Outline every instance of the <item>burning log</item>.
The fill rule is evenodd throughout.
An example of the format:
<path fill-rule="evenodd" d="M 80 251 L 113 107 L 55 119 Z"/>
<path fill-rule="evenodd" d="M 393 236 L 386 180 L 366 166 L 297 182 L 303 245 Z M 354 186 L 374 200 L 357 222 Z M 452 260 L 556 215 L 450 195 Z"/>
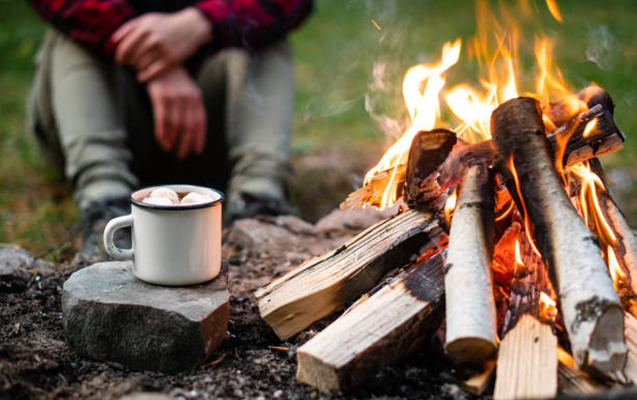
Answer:
<path fill-rule="evenodd" d="M 615 272 L 624 276 L 617 276 L 618 290 L 622 299 L 625 303 L 625 308 L 630 309 L 634 316 L 637 311 L 635 302 L 637 299 L 637 238 L 608 190 L 598 191 L 597 190 L 601 211 L 608 226 L 608 233 L 600 233 L 607 235 L 606 241 L 609 242 L 614 256 L 618 263 L 617 267 L 621 269 Z M 598 159 L 595 158 L 590 160 L 590 164 L 591 168 L 602 181 L 606 189 L 608 187 L 604 171 L 602 166 Z"/>
<path fill-rule="evenodd" d="M 493 174 L 485 165 L 477 165 L 467 169 L 463 179 L 458 202 L 451 225 L 447 259 L 445 268 L 446 314 L 446 334 L 445 351 L 454 361 L 462 363 L 467 362 L 483 363 L 493 356 L 497 348 L 496 325 L 496 316 L 491 269 L 491 261 L 493 242 L 494 203 L 493 198 Z"/>
<path fill-rule="evenodd" d="M 437 218 L 428 213 L 411 210 L 385 220 L 369 228 L 338 248 L 307 261 L 256 292 L 261 316 L 281 339 L 285 340 L 352 301 L 375 285 L 391 269 L 404 265 L 424 248 L 438 244 L 436 240 L 446 241 Z"/>
<path fill-rule="evenodd" d="M 357 303 L 328 327 L 298 349 L 297 380 L 313 386 L 324 392 L 348 392 L 362 382 L 369 372 L 381 366 L 392 364 L 417 349 L 420 343 L 438 328 L 443 318 L 444 308 L 443 266 L 445 255 L 443 251 L 412 267 L 398 276 L 390 283 L 364 301 Z"/>
<path fill-rule="evenodd" d="M 557 359 L 556 355 L 557 339 L 550 327 L 528 314 L 524 314 L 513 329 L 508 332 L 501 342 L 497 361 L 496 380 L 493 398 L 496 400 L 546 398 L 556 397 L 557 389 Z"/>
<path fill-rule="evenodd" d="M 527 228 L 531 228 L 543 256 L 548 262 L 552 279 L 559 293 L 560 306 L 576 362 L 579 366 L 618 380 L 622 379 L 622 369 L 626 356 L 623 334 L 623 318 L 621 305 L 610 278 L 595 238 L 590 232 L 571 204 L 554 169 L 549 144 L 546 138 L 539 104 L 535 99 L 521 97 L 503 103 L 492 114 L 491 129 L 499 154 L 499 168 L 508 178 L 508 185 L 520 210 L 524 210 Z"/>
<path fill-rule="evenodd" d="M 628 355 L 624 369 L 626 375 L 633 383 L 637 382 L 637 319 L 629 313 L 625 313 L 624 317 L 625 319 L 625 331 L 626 343 L 628 351 Z"/>
<path fill-rule="evenodd" d="M 444 129 L 436 129 L 431 131 L 421 131 L 414 138 L 411 145 L 408 158 L 405 189 L 406 187 L 406 199 L 408 206 L 413 208 L 415 204 L 420 203 L 427 202 L 431 199 L 439 196 L 441 188 L 437 179 L 431 179 L 432 175 L 445 160 L 458 140 L 455 133 Z"/>

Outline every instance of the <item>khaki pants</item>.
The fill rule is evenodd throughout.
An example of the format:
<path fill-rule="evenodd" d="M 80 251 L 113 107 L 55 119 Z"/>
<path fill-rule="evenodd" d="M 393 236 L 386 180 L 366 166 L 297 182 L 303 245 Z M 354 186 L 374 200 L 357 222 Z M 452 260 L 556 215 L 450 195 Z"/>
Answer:
<path fill-rule="evenodd" d="M 226 191 L 231 202 L 241 192 L 283 198 L 283 183 L 288 167 L 294 97 L 294 72 L 289 46 L 282 42 L 254 54 L 241 50 L 226 50 L 207 60 L 200 69 L 196 78 L 202 90 L 208 121 L 207 144 L 203 155 L 190 157 L 183 161 L 162 151 L 154 139 L 152 109 L 144 86 L 135 81 L 133 73 L 107 60 L 95 57 L 79 45 L 54 31 L 49 31 L 37 59 L 37 70 L 28 104 L 29 125 L 44 153 L 74 185 L 74 195 L 80 210 L 95 201 L 127 195 L 138 186 L 168 183 L 191 183 L 216 187 Z"/>

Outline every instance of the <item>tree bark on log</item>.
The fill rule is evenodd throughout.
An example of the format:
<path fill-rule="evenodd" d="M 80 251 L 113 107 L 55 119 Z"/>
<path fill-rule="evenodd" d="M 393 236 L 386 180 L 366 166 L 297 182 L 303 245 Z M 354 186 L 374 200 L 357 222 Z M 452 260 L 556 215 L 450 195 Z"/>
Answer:
<path fill-rule="evenodd" d="M 483 165 L 476 165 L 466 170 L 460 189 L 458 203 L 453 216 L 450 232 L 447 259 L 445 268 L 446 316 L 446 333 L 445 350 L 452 359 L 459 363 L 471 362 L 482 364 L 494 355 L 497 348 L 496 315 L 491 268 L 493 244 L 493 222 L 494 218 L 493 177 L 490 169 Z"/>
<path fill-rule="evenodd" d="M 539 103 L 534 99 L 522 97 L 505 102 L 494 111 L 491 118 L 491 129 L 499 154 L 497 164 L 508 179 L 507 184 L 519 208 L 524 211 L 543 257 L 548 261 L 550 275 L 559 294 L 560 306 L 576 362 L 581 367 L 618 380 L 622 380 L 622 369 L 626 356 L 623 332 L 623 318 L 621 305 L 610 278 L 595 237 L 590 232 L 571 204 L 554 169 L 549 144 L 546 138 Z"/>
<path fill-rule="evenodd" d="M 344 393 L 353 389 L 364 380 L 369 373 L 382 366 L 389 365 L 398 361 L 418 348 L 422 341 L 437 329 L 442 321 L 444 310 L 443 266 L 445 254 L 444 250 L 397 276 L 393 281 L 365 300 L 356 304 L 330 325 L 297 350 L 297 379 L 322 391 Z"/>
<path fill-rule="evenodd" d="M 557 394 L 557 339 L 548 325 L 542 323 L 526 313 L 518 321 L 515 327 L 507 333 L 501 342 L 497 361 L 496 380 L 493 398 L 497 400 L 552 398 Z"/>
<path fill-rule="evenodd" d="M 628 351 L 628 355 L 624 369 L 624 372 L 628 379 L 632 381 L 633 384 L 637 384 L 637 319 L 629 313 L 625 313 L 625 326 L 624 330 L 626 339 L 626 343 Z"/>
<path fill-rule="evenodd" d="M 369 228 L 338 248 L 317 257 L 310 259 L 256 292 L 261 316 L 275 332 L 280 339 L 285 340 L 339 309 L 373 287 L 390 270 L 406 264 L 414 256 L 420 253 L 421 249 L 446 243 L 446 235 L 442 230 L 438 219 L 431 214 L 415 210 L 411 210 L 385 220 Z"/>

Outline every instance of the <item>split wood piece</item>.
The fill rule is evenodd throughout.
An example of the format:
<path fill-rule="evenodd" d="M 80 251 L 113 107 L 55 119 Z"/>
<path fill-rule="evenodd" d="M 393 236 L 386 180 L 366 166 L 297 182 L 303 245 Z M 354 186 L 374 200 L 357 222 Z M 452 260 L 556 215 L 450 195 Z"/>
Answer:
<path fill-rule="evenodd" d="M 487 166 L 477 165 L 466 170 L 462 183 L 457 206 L 454 212 L 450 231 L 447 260 L 445 268 L 446 316 L 446 330 L 445 351 L 455 362 L 462 363 L 470 362 L 482 364 L 492 357 L 497 348 L 496 315 L 491 268 L 493 241 L 494 202 L 493 195 L 493 173 Z"/>
<path fill-rule="evenodd" d="M 542 323 L 532 316 L 525 314 L 519 320 L 515 327 L 506 334 L 500 344 L 498 355 L 495 388 L 493 396 L 494 400 L 531 399 L 552 398 L 556 396 L 558 380 L 557 375 L 557 339 L 550 326 Z"/>
<path fill-rule="evenodd" d="M 624 369 L 624 372 L 628 379 L 632 381 L 633 385 L 637 383 L 637 319 L 629 313 L 625 313 L 624 317 L 625 325 L 625 331 L 626 343 L 628 351 L 628 355 Z"/>
<path fill-rule="evenodd" d="M 595 105 L 600 104 L 613 116 L 615 106 L 611 97 L 605 90 L 598 86 L 594 85 L 590 85 L 579 91 L 574 97 L 570 97 L 558 102 L 552 103 L 543 110 L 554 125 L 559 127 L 566 124 L 578 114 L 585 109 L 593 108 Z"/>
<path fill-rule="evenodd" d="M 584 395 L 597 393 L 605 389 L 606 387 L 590 378 L 589 376 L 581 371 L 576 369 L 575 362 L 572 356 L 562 348 L 558 346 L 557 358 L 558 356 L 558 389 L 560 393 L 572 395 Z"/>
<path fill-rule="evenodd" d="M 399 182 L 405 181 L 406 173 L 406 164 L 399 164 L 393 168 L 382 172 L 376 175 L 366 184 L 361 188 L 349 194 L 347 198 L 340 205 L 339 209 L 355 209 L 361 207 L 366 204 L 373 206 L 380 207 L 385 189 L 390 182 L 395 173 L 394 179 Z M 400 184 L 397 188 L 402 189 L 404 185 Z"/>
<path fill-rule="evenodd" d="M 496 366 L 496 360 L 490 360 L 483 365 L 479 372 L 463 382 L 462 381 L 461 388 L 467 392 L 476 396 L 481 396 L 487 389 L 490 385 L 493 379 Z"/>
<path fill-rule="evenodd" d="M 404 265 L 424 248 L 438 245 L 437 240 L 446 241 L 438 219 L 431 214 L 415 210 L 410 210 L 380 222 L 364 231 L 340 247 L 309 260 L 257 291 L 255 295 L 259 301 L 259 312 L 265 321 L 282 340 L 289 338 L 352 301 L 371 288 L 390 270 Z"/>
<path fill-rule="evenodd" d="M 616 152 L 622 148 L 625 138 L 623 134 L 617 127 L 612 116 L 600 103 L 590 109 L 581 113 L 566 124 L 547 135 L 556 155 L 555 160 L 562 160 L 561 167 L 570 166 L 600 155 Z M 595 124 L 593 130 L 584 135 L 589 122 Z"/>
<path fill-rule="evenodd" d="M 410 146 L 407 167 L 405 186 L 406 198 L 408 206 L 412 207 L 419 203 L 427 202 L 428 200 L 439 196 L 441 189 L 437 179 L 431 179 L 432 176 L 436 177 L 435 173 L 440 165 L 445 161 L 457 141 L 457 137 L 454 132 L 444 129 L 435 129 L 430 131 L 421 131 L 414 138 Z"/>
<path fill-rule="evenodd" d="M 297 379 L 324 392 L 332 392 L 345 393 L 353 389 L 364 380 L 369 373 L 382 366 L 389 365 L 398 361 L 418 348 L 422 341 L 435 331 L 442 321 L 444 310 L 443 266 L 445 255 L 444 250 L 399 275 L 396 279 L 363 302 L 359 303 L 298 349 L 297 354 Z"/>
<path fill-rule="evenodd" d="M 548 142 L 545 135 L 539 103 L 531 98 L 520 97 L 503 103 L 492 113 L 491 128 L 499 153 L 498 162 L 499 168 L 508 179 L 507 184 L 520 210 L 524 210 L 525 217 L 532 226 L 534 237 L 543 256 L 548 262 L 551 277 L 559 294 L 561 310 L 576 362 L 580 368 L 594 371 L 617 380 L 622 380 L 622 369 L 626 356 L 626 349 L 623 336 L 623 315 L 620 301 L 615 291 L 594 236 L 588 229 L 571 204 L 554 169 Z"/>
<path fill-rule="evenodd" d="M 633 232 L 622 212 L 608 190 L 605 174 L 602 166 L 600 162 L 597 158 L 592 158 L 590 162 L 591 169 L 602 179 L 606 190 L 597 192 L 602 212 L 611 229 L 614 234 L 615 238 L 611 246 L 614 254 L 620 266 L 624 271 L 627 276 L 623 279 L 619 279 L 619 293 L 626 309 L 630 309 L 634 315 L 637 310 L 637 238 Z"/>

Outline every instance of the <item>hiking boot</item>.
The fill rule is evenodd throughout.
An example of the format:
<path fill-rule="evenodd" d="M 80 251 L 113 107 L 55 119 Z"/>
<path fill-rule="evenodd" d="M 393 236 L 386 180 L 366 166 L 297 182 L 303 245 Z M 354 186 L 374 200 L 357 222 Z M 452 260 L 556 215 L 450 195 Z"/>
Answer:
<path fill-rule="evenodd" d="M 232 200 L 229 205 L 228 218 L 228 222 L 231 223 L 239 219 L 252 218 L 259 216 L 276 216 L 292 214 L 293 210 L 291 206 L 283 199 L 276 198 L 266 195 L 259 195 L 247 193 L 241 193 L 238 197 Z"/>
<path fill-rule="evenodd" d="M 103 240 L 103 236 L 104 230 L 108 222 L 112 219 L 130 213 L 130 202 L 128 196 L 124 197 L 116 197 L 90 203 L 85 209 L 81 210 L 81 219 L 79 228 L 82 234 L 82 246 L 80 250 L 81 255 L 88 259 L 106 260 L 107 255 L 104 249 Z M 115 236 L 114 241 L 116 246 L 126 249 L 131 248 L 131 232 L 130 228 L 119 229 Z"/>

